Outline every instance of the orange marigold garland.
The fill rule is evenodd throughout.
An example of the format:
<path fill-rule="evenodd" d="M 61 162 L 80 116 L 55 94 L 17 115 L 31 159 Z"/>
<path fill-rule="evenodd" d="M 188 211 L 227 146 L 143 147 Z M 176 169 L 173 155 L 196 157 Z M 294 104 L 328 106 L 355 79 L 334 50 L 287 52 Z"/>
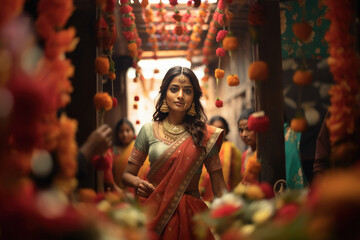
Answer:
<path fill-rule="evenodd" d="M 328 62 L 333 77 L 336 84 L 332 86 L 329 92 L 331 104 L 329 108 L 330 116 L 327 120 L 326 123 L 329 130 L 330 140 L 333 145 L 341 140 L 345 140 L 354 133 L 356 120 L 359 116 L 359 104 L 356 97 L 359 92 L 359 76 L 357 70 L 359 67 L 359 60 L 354 48 L 354 37 L 351 33 L 352 24 L 355 18 L 354 12 L 355 8 L 355 1 L 346 1 L 326 0 L 325 2 L 329 10 L 326 17 L 330 20 L 330 27 L 325 36 L 325 40 L 328 42 L 330 55 Z"/>

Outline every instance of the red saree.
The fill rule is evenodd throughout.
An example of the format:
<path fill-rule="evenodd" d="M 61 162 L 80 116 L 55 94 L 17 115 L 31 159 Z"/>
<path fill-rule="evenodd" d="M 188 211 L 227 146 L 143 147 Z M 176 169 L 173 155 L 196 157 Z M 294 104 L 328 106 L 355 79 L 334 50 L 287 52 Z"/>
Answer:
<path fill-rule="evenodd" d="M 150 211 L 150 220 L 148 226 L 152 234 L 151 239 L 196 239 L 193 227 L 192 218 L 195 214 L 207 209 L 206 204 L 200 199 L 183 193 L 196 172 L 202 164 L 207 155 L 216 143 L 220 150 L 223 135 L 222 130 L 211 126 L 207 126 L 207 130 L 203 141 L 206 151 L 195 146 L 189 133 L 184 134 L 169 147 L 151 167 L 147 177 L 151 183 L 155 186 L 154 192 L 144 202 Z M 214 239 L 209 231 L 208 239 Z"/>

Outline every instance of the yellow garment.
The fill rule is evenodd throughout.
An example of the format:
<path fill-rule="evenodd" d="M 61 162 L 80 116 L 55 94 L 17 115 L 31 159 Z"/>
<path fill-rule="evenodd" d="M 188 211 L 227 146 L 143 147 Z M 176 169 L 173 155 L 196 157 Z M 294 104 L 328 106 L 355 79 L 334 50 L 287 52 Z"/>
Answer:
<path fill-rule="evenodd" d="M 120 188 L 124 188 L 124 186 L 121 181 L 122 176 L 126 167 L 129 158 L 135 142 L 135 140 L 133 140 L 129 145 L 124 148 L 119 148 L 121 147 L 114 146 L 112 150 L 113 154 L 113 170 L 115 182 Z M 141 179 L 144 179 L 145 177 L 150 164 L 148 158 L 147 158 L 144 163 L 143 165 L 140 169 L 138 175 Z"/>
<path fill-rule="evenodd" d="M 222 169 L 224 177 L 225 182 L 227 186 L 230 191 L 237 186 L 237 185 L 241 180 L 241 173 L 240 175 L 241 169 L 241 152 L 235 145 L 235 144 L 229 141 L 224 141 L 220 150 L 219 155 L 220 160 L 222 165 Z M 202 175 L 201 176 L 199 185 L 200 187 L 200 191 L 202 196 L 205 201 L 211 201 L 213 197 L 211 186 L 210 178 L 208 173 L 205 167 L 203 167 Z"/>

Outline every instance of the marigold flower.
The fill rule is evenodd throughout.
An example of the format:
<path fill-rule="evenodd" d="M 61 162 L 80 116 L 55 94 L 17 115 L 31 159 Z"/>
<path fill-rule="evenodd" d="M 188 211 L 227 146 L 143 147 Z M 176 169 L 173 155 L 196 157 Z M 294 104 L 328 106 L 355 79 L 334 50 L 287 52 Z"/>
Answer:
<path fill-rule="evenodd" d="M 238 75 L 229 75 L 227 78 L 227 82 L 229 86 L 235 86 L 239 85 L 240 82 L 239 81 Z"/>
<path fill-rule="evenodd" d="M 226 50 L 230 51 L 235 50 L 238 46 L 238 41 L 236 37 L 235 36 L 231 36 L 231 34 L 229 34 L 224 38 L 223 43 L 223 48 Z"/>
<path fill-rule="evenodd" d="M 223 40 L 226 36 L 228 33 L 229 32 L 225 30 L 221 30 L 217 33 L 216 40 L 218 42 L 219 42 Z"/>
<path fill-rule="evenodd" d="M 292 29 L 294 34 L 300 41 L 305 42 L 310 38 L 312 31 L 312 27 L 308 22 L 302 21 L 304 22 L 295 23 L 292 25 Z"/>
<path fill-rule="evenodd" d="M 134 42 L 132 42 L 127 45 L 127 46 L 129 53 L 129 55 L 133 58 L 135 58 L 137 55 L 137 49 L 138 51 L 137 46 L 138 45 Z"/>
<path fill-rule="evenodd" d="M 293 82 L 298 85 L 300 86 L 304 86 L 309 84 L 312 83 L 313 79 L 313 76 L 311 71 L 305 70 L 298 70 L 294 73 L 293 78 Z"/>
<path fill-rule="evenodd" d="M 71 27 L 68 29 L 59 31 L 52 35 L 51 35 L 49 39 L 47 39 L 45 46 L 45 53 L 46 57 L 50 59 L 54 59 L 58 57 L 62 54 L 66 52 L 70 52 L 74 50 L 79 40 L 75 38 L 76 34 L 76 32 L 75 28 Z"/>
<path fill-rule="evenodd" d="M 182 16 L 178 13 L 174 13 L 176 14 L 172 14 L 174 15 L 172 16 L 175 21 L 180 22 L 182 20 Z"/>
<path fill-rule="evenodd" d="M 98 92 L 100 93 L 96 93 L 94 97 L 94 101 L 95 107 L 98 111 L 103 110 L 103 109 L 107 111 L 111 109 L 113 104 L 113 101 L 111 96 L 106 92 Z"/>
<path fill-rule="evenodd" d="M 136 104 L 133 104 L 133 109 L 136 109 L 134 110 L 138 109 L 138 104 L 134 103 Z"/>
<path fill-rule="evenodd" d="M 222 79 L 224 76 L 224 70 L 220 69 L 216 69 L 215 72 L 215 78 L 220 79 Z"/>
<path fill-rule="evenodd" d="M 114 80 L 116 79 L 116 75 L 115 72 L 111 71 L 110 71 L 107 76 L 108 76 L 109 79 Z"/>
<path fill-rule="evenodd" d="M 110 66 L 110 62 L 108 58 L 109 57 L 98 56 L 95 60 L 95 69 L 98 74 L 104 75 L 108 73 L 109 71 Z"/>
<path fill-rule="evenodd" d="M 216 53 L 217 56 L 220 57 L 224 57 L 226 53 L 226 51 L 222 48 L 217 48 Z"/>
<path fill-rule="evenodd" d="M 252 80 L 259 81 L 263 81 L 267 79 L 268 77 L 268 66 L 266 62 L 262 61 L 256 61 L 251 63 L 248 69 L 248 75 L 251 81 Z"/>
<path fill-rule="evenodd" d="M 303 117 L 296 117 L 298 118 L 293 118 L 291 121 L 290 125 L 292 129 L 296 132 L 304 132 L 307 128 L 307 120 Z"/>

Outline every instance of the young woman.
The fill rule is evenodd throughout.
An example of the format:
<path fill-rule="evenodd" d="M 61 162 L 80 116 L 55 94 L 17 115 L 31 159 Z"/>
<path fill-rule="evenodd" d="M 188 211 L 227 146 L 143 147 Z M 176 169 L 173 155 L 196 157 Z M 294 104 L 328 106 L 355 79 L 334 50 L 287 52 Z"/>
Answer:
<path fill-rule="evenodd" d="M 137 194 L 150 211 L 148 227 L 153 239 L 196 239 L 192 219 L 195 214 L 205 210 L 207 206 L 200 198 L 198 186 L 203 163 L 204 163 L 210 175 L 214 196 L 221 196 L 226 189 L 218 152 L 221 146 L 223 138 L 223 133 L 221 129 L 206 125 L 206 116 L 200 101 L 202 94 L 198 80 L 193 71 L 188 68 L 176 66 L 168 70 L 162 82 L 160 89 L 160 95 L 153 118 L 153 122 L 144 125 L 137 136 L 128 164 L 123 175 L 123 184 L 135 188 Z M 137 175 L 147 155 L 149 155 L 150 169 L 147 175 L 148 181 L 140 179 Z M 208 230 L 208 239 L 214 238 Z"/>
<path fill-rule="evenodd" d="M 255 132 L 248 129 L 248 119 L 251 114 L 255 112 L 253 109 L 245 109 L 241 114 L 238 120 L 238 131 L 240 136 L 242 140 L 249 148 L 243 152 L 242 157 L 242 161 L 241 174 L 243 175 L 245 171 L 249 158 L 254 156 L 256 153 L 256 134 Z"/>
<path fill-rule="evenodd" d="M 228 141 L 226 137 L 230 131 L 229 126 L 227 122 L 223 117 L 219 116 L 213 116 L 208 123 L 211 125 L 220 128 L 224 130 L 225 138 L 219 153 L 219 156 L 221 161 L 224 178 L 226 183 L 229 190 L 231 190 L 236 187 L 239 182 L 241 181 L 241 177 L 240 173 L 241 169 L 241 151 L 237 148 L 233 142 Z M 211 185 L 210 178 L 205 168 L 201 176 L 200 185 L 202 199 L 206 201 L 212 201 L 213 197 L 213 194 L 210 187 Z"/>
<path fill-rule="evenodd" d="M 126 118 L 122 118 L 117 122 L 115 129 L 114 145 L 111 150 L 113 158 L 113 170 L 114 178 L 115 182 L 119 187 L 124 188 L 123 183 L 122 185 L 121 179 L 123 174 L 132 150 L 135 140 L 136 135 L 135 134 L 135 130 L 132 123 Z M 140 170 L 138 175 L 140 178 L 144 178 L 149 165 L 148 159 L 146 160 L 143 166 Z"/>

